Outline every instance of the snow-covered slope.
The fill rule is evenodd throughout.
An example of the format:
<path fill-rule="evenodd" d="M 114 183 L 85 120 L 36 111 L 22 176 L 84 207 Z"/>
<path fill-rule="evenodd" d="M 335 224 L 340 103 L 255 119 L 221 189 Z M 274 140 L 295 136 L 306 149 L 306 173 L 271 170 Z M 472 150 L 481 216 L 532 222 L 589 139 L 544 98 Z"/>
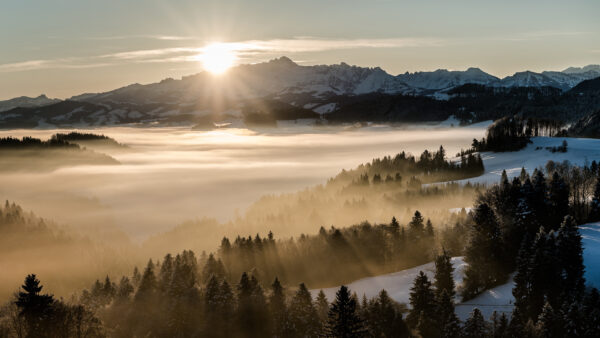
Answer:
<path fill-rule="evenodd" d="M 353 282 L 347 285 L 352 292 L 356 292 L 359 297 L 365 295 L 369 298 L 376 297 L 383 288 L 387 291 L 391 298 L 398 302 L 408 304 L 409 300 L 410 289 L 417 275 L 422 271 L 427 274 L 429 278 L 433 278 L 435 268 L 433 262 L 423 265 L 389 274 L 361 279 Z M 462 257 L 452 257 L 452 263 L 455 269 L 454 274 L 454 278 L 458 285 L 462 283 L 464 267 L 466 266 Z M 338 287 L 322 289 L 329 300 L 332 301 L 335 297 Z M 319 288 L 311 291 L 314 297 L 319 292 Z"/>
<path fill-rule="evenodd" d="M 409 305 L 410 289 L 418 273 L 422 271 L 432 278 L 434 274 L 434 262 L 404 270 L 389 274 L 361 279 L 346 285 L 361 298 L 363 294 L 370 298 L 375 297 L 384 288 L 393 300 Z M 511 313 L 514 306 L 514 297 L 511 292 L 514 287 L 513 274 L 508 282 L 486 291 L 475 298 L 462 303 L 457 295 L 456 300 L 456 313 L 461 320 L 465 320 L 473 309 L 477 308 L 481 310 L 485 318 L 489 318 L 494 311 Z M 584 258 L 586 284 L 600 289 L 600 222 L 581 225 L 580 230 L 583 238 Z M 452 262 L 455 269 L 454 274 L 455 282 L 458 288 L 463 284 L 464 272 L 467 265 L 462 257 L 453 257 Z M 322 289 L 330 302 L 334 299 L 338 287 Z M 315 297 L 320 290 L 315 289 L 310 291 Z"/>
<path fill-rule="evenodd" d="M 557 162 L 568 161 L 573 164 L 582 165 L 587 161 L 590 162 L 594 160 L 600 161 L 600 139 L 573 138 L 534 137 L 531 144 L 527 145 L 527 147 L 517 152 L 507 152 L 499 153 L 485 152 L 481 154 L 484 162 L 485 172 L 482 176 L 460 181 L 462 182 L 495 183 L 499 182 L 502 171 L 505 169 L 509 178 L 515 177 L 519 175 L 523 166 L 530 174 L 535 168 L 544 167 L 549 160 Z M 547 147 L 560 146 L 563 140 L 567 140 L 569 150 L 565 153 L 553 153 L 543 148 Z M 536 150 L 539 146 L 541 149 Z"/>
<path fill-rule="evenodd" d="M 580 226 L 580 231 L 583 238 L 583 243 L 584 251 L 583 256 L 586 269 L 585 276 L 587 284 L 600 288 L 600 221 L 595 223 L 589 223 Z"/>
<path fill-rule="evenodd" d="M 51 99 L 43 94 L 39 96 L 34 98 L 24 96 L 2 101 L 0 101 L 0 112 L 10 110 L 14 108 L 21 107 L 37 107 L 47 105 L 54 103 L 60 102 L 60 99 Z"/>

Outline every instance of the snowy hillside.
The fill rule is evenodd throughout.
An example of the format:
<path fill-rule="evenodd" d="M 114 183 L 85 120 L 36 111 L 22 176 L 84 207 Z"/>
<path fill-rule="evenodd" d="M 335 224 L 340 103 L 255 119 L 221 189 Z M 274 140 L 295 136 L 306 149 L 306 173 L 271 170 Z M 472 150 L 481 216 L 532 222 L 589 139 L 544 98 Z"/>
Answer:
<path fill-rule="evenodd" d="M 499 153 L 485 152 L 481 154 L 484 162 L 485 169 L 485 173 L 481 176 L 462 181 L 464 182 L 469 181 L 475 183 L 495 183 L 499 182 L 502 171 L 505 169 L 509 178 L 519 176 L 522 166 L 531 174 L 535 168 L 543 168 L 549 160 L 557 162 L 568 161 L 573 164 L 582 165 L 587 161 L 590 162 L 594 160 L 600 161 L 600 139 L 572 138 L 535 137 L 531 139 L 533 143 L 521 150 L 516 152 L 503 152 Z M 552 153 L 544 148 L 547 147 L 560 146 L 563 140 L 567 140 L 568 144 L 568 151 L 565 153 Z"/>
<path fill-rule="evenodd" d="M 410 289 L 419 271 L 423 271 L 432 280 L 434 273 L 434 262 L 404 270 L 389 274 L 361 279 L 346 285 L 361 298 L 363 294 L 370 298 L 377 296 L 380 290 L 385 289 L 395 301 L 409 305 Z M 474 308 L 479 308 L 486 319 L 495 311 L 502 312 L 511 312 L 514 305 L 514 298 L 511 292 L 514 286 L 513 276 L 504 284 L 488 290 L 473 299 L 462 303 L 457 295 L 456 300 L 456 314 L 461 320 L 465 320 Z M 583 239 L 585 275 L 587 285 L 600 288 L 600 222 L 581 225 L 580 229 Z M 462 257 L 453 257 L 452 262 L 455 269 L 454 277 L 457 288 L 462 284 L 466 265 Z M 338 286 L 337 287 L 322 289 L 329 300 L 334 299 Z M 314 297 L 319 289 L 311 290 Z"/>

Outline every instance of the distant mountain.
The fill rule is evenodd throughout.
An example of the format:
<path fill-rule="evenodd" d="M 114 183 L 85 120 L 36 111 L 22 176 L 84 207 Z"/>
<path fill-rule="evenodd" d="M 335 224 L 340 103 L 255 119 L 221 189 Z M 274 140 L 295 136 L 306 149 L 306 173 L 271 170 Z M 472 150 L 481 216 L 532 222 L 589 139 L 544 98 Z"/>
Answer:
<path fill-rule="evenodd" d="M 55 103 L 62 101 L 58 99 L 51 99 L 43 94 L 35 98 L 23 96 L 3 101 L 0 101 L 0 112 L 5 111 L 19 107 L 38 107 Z"/>
<path fill-rule="evenodd" d="M 445 69 L 441 69 L 431 72 L 423 72 L 407 73 L 399 75 L 396 78 L 414 88 L 433 90 L 438 90 L 452 88 L 468 83 L 488 85 L 495 85 L 499 80 L 498 78 L 482 71 L 480 68 L 470 68 L 465 71 L 449 71 Z"/>
<path fill-rule="evenodd" d="M 529 95 L 537 95 L 543 98 L 560 96 L 583 81 L 600 76 L 600 66 L 591 65 L 581 68 L 569 68 L 561 72 L 547 71 L 540 73 L 525 71 L 500 79 L 477 68 L 470 68 L 464 71 L 439 70 L 428 72 L 407 73 L 394 76 L 377 67 L 373 68 L 353 66 L 346 64 L 301 66 L 285 56 L 262 63 L 236 66 L 229 70 L 227 76 L 220 77 L 204 72 L 179 79 L 168 79 L 152 84 L 134 84 L 103 93 L 90 93 L 74 96 L 66 101 L 52 100 L 44 96 L 36 98 L 20 98 L 2 102 L 7 108 L 0 116 L 0 128 L 31 127 L 76 127 L 133 124 L 176 125 L 194 125 L 199 128 L 212 128 L 216 126 L 259 124 L 275 125 L 277 120 L 304 119 L 334 119 L 338 121 L 353 118 L 368 119 L 370 113 L 377 115 L 377 120 L 428 120 L 453 114 L 452 109 L 460 109 L 448 104 L 402 98 L 405 96 L 434 98 L 443 101 L 452 100 L 454 95 L 466 95 L 472 98 L 476 95 L 483 95 L 494 102 L 510 98 L 517 106 L 502 106 L 502 111 L 522 109 L 531 105 Z M 488 88 L 534 88 L 542 91 L 493 91 L 461 93 L 452 91 L 465 85 L 479 85 Z M 420 115 L 414 110 L 417 106 L 432 111 Z M 555 87 L 559 92 L 546 89 Z M 407 107 L 412 101 L 416 106 Z M 494 114 L 486 110 L 485 115 Z M 355 107 L 365 110 L 360 112 Z"/>
<path fill-rule="evenodd" d="M 600 65 L 586 65 L 588 66 L 580 67 L 570 67 L 562 71 L 563 73 L 572 74 L 579 74 L 591 72 L 596 72 L 596 73 L 600 72 Z"/>

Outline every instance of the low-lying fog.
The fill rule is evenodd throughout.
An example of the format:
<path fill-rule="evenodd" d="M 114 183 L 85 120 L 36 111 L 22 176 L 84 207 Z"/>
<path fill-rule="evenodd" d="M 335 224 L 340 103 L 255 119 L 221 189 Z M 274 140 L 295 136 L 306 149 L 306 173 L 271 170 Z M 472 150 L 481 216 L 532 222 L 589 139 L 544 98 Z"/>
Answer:
<path fill-rule="evenodd" d="M 437 149 L 442 143 L 451 157 L 462 148 L 468 148 L 473 138 L 482 138 L 486 127 L 448 128 L 425 126 L 413 126 L 408 128 L 372 127 L 355 130 L 332 129 L 318 130 L 307 127 L 261 132 L 239 129 L 228 129 L 212 131 L 191 131 L 186 128 L 110 128 L 89 130 L 88 132 L 107 135 L 130 147 L 129 151 L 108 153 L 119 161 L 121 165 L 63 167 L 51 173 L 0 173 L 0 198 L 13 201 L 43 217 L 50 218 L 60 223 L 87 228 L 99 225 L 107 229 L 116 226 L 138 240 L 155 233 L 164 231 L 186 220 L 198 217 L 214 217 L 223 222 L 244 213 L 245 208 L 262 195 L 293 191 L 324 182 L 344 168 L 349 169 L 374 158 L 406 151 L 417 155 L 425 149 Z M 46 139 L 60 130 L 0 130 L 0 136 L 31 136 Z"/>

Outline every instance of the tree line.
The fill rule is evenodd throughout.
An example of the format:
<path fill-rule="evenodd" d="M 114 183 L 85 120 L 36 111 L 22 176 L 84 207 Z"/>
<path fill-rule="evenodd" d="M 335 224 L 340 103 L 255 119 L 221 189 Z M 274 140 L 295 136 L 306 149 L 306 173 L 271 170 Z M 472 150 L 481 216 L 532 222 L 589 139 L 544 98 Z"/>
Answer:
<path fill-rule="evenodd" d="M 496 152 L 513 151 L 519 150 L 523 148 L 529 143 L 531 137 L 544 136 L 554 137 L 567 136 L 567 132 L 564 126 L 564 122 L 552 119 L 524 118 L 518 115 L 506 116 L 497 120 L 487 128 L 486 136 L 480 140 L 474 139 L 472 145 L 472 149 L 476 151 L 492 151 Z"/>

